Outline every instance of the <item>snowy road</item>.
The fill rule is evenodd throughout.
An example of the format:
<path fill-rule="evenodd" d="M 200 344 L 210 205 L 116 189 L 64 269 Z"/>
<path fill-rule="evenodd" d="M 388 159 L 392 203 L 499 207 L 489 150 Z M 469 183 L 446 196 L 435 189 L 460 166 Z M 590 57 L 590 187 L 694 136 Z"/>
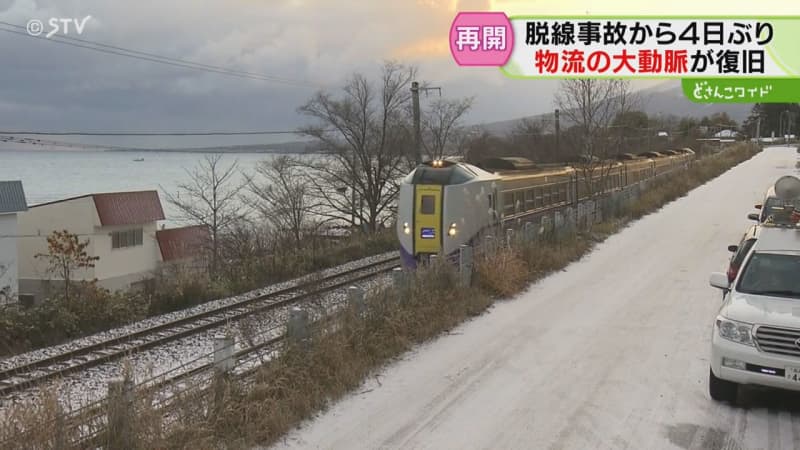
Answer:
<path fill-rule="evenodd" d="M 497 304 L 490 312 L 404 357 L 358 391 L 287 437 L 277 448 L 530 449 L 651 448 L 716 449 L 800 448 L 800 395 L 785 392 L 743 389 L 740 407 L 712 403 L 707 392 L 710 329 L 721 300 L 719 291 L 708 286 L 708 273 L 726 269 L 728 243 L 736 243 L 749 223 L 746 217 L 771 182 L 782 175 L 798 173 L 795 167 L 798 156 L 794 148 L 771 148 L 608 239 L 583 260 L 535 285 L 515 299 Z"/>

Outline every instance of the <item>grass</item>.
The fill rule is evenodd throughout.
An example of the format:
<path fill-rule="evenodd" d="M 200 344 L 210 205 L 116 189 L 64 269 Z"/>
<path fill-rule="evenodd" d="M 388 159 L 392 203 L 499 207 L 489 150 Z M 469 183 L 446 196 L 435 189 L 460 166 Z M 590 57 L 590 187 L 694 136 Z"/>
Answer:
<path fill-rule="evenodd" d="M 283 353 L 280 358 L 260 371 L 253 388 L 232 398 L 224 414 L 216 419 L 224 423 L 216 429 L 225 431 L 218 438 L 225 442 L 234 442 L 244 448 L 256 442 L 274 442 L 299 422 L 355 389 L 379 367 L 421 342 L 428 340 L 486 309 L 491 303 L 491 298 L 479 289 L 460 287 L 454 270 L 442 264 L 420 271 L 406 292 L 393 288 L 388 288 L 371 296 L 363 318 L 350 310 L 342 314 L 340 327 L 317 330 L 307 351 L 292 349 Z M 204 443 L 210 443 L 207 436 L 202 439 Z"/>
<path fill-rule="evenodd" d="M 615 217 L 606 216 L 606 220 L 570 234 L 517 244 L 514 249 L 500 249 L 492 255 L 477 257 L 472 287 L 463 286 L 454 268 L 440 262 L 419 269 L 407 284 L 385 288 L 368 296 L 365 311 L 361 314 L 346 308 L 336 319 L 315 328 L 307 346 L 288 346 L 281 354 L 258 370 L 249 383 L 230 383 L 222 390 L 224 399 L 216 414 L 204 414 L 213 409 L 214 403 L 206 396 L 187 398 L 173 426 L 159 429 L 157 415 L 144 401 L 141 416 L 151 418 L 135 431 L 138 448 L 216 448 L 237 449 L 274 443 L 299 423 L 326 409 L 332 403 L 358 388 L 362 383 L 395 358 L 417 345 L 435 337 L 482 313 L 498 299 L 511 297 L 533 282 L 563 268 L 590 251 L 594 245 L 619 230 L 631 221 L 653 211 L 755 154 L 756 149 L 740 146 L 721 156 L 697 161 L 689 170 L 651 183 L 647 191 Z M 41 410 L 37 416 L 26 415 L 23 422 L 0 428 L 0 441 L 4 440 L 9 432 L 20 428 L 37 429 L 38 421 L 53 415 Z"/>

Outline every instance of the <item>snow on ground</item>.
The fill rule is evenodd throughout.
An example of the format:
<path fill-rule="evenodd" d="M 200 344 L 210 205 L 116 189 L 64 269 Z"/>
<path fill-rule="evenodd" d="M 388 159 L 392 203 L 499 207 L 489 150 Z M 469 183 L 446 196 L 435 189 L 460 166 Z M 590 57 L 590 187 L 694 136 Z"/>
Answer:
<path fill-rule="evenodd" d="M 707 449 L 800 448 L 800 394 L 752 389 L 742 390 L 743 404 L 739 408 L 713 402 L 707 394 L 711 325 L 721 302 L 721 293 L 708 285 L 709 272 L 725 270 L 729 256 L 726 245 L 737 242 L 749 223 L 746 218 L 770 184 L 783 174 L 797 174 L 795 148 L 771 148 L 608 239 L 580 261 L 532 286 L 516 299 L 496 304 L 489 312 L 403 357 L 353 394 L 291 434 L 274 448 L 332 449 L 381 448 L 425 449 L 510 448 L 522 449 L 653 448 Z"/>
<path fill-rule="evenodd" d="M 230 330 L 236 338 L 237 351 L 245 347 L 240 327 L 234 323 L 229 326 L 218 327 L 132 355 L 128 358 L 137 383 L 162 376 L 169 377 L 213 361 L 213 347 L 214 337 Z M 46 356 L 68 348 L 78 347 L 162 323 L 258 295 L 266 294 L 297 285 L 307 278 L 302 278 L 269 286 L 234 297 L 218 300 L 192 308 L 151 318 L 123 327 L 57 346 L 34 351 L 7 359 L 19 364 Z M 122 361 L 113 361 L 46 383 L 44 389 L 54 389 L 65 406 L 72 410 L 105 398 L 108 380 L 122 375 Z M 251 317 L 251 333 L 256 344 L 283 333 L 290 306 Z M 0 400 L 0 418 L 6 410 L 14 405 L 35 403 L 39 400 L 42 387 L 37 386 L 11 395 Z M 323 271 L 322 275 L 329 275 L 381 260 L 397 253 L 391 252 L 365 258 Z M 347 295 L 346 288 L 340 288 L 325 294 L 320 300 L 321 306 L 332 307 L 343 302 Z M 391 275 L 383 275 L 372 279 L 356 283 L 368 291 L 391 281 Z"/>
<path fill-rule="evenodd" d="M 0 359 L 0 370 L 5 370 L 50 357 L 70 350 L 84 347 L 126 335 L 211 310 L 295 286 L 309 279 L 311 274 L 298 278 L 274 284 L 238 295 L 211 301 L 185 309 L 152 317 L 133 323 L 54 346 L 35 350 L 20 354 Z M 397 254 L 396 250 L 364 258 L 318 272 L 321 276 L 328 276 L 384 259 Z"/>

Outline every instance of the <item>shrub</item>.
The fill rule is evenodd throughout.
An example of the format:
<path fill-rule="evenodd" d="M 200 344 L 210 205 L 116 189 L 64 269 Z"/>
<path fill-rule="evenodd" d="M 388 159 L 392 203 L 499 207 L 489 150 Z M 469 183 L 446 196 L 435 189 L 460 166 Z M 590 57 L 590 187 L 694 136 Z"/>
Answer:
<path fill-rule="evenodd" d="M 510 296 L 522 290 L 526 285 L 529 278 L 529 270 L 526 262 L 518 256 L 518 251 L 511 249 L 502 249 L 504 250 L 477 259 L 475 268 L 476 282 L 478 286 L 486 290 L 493 295 L 498 295 L 504 297 Z"/>

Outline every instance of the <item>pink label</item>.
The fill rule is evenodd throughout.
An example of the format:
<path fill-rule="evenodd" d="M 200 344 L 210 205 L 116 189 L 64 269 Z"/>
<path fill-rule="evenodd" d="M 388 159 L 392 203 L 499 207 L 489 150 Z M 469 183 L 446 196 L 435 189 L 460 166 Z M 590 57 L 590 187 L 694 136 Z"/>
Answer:
<path fill-rule="evenodd" d="M 462 66 L 504 66 L 512 53 L 514 41 L 511 24 L 504 12 L 461 12 L 455 18 L 451 26 L 449 37 L 449 43 L 452 55 L 457 63 Z"/>

